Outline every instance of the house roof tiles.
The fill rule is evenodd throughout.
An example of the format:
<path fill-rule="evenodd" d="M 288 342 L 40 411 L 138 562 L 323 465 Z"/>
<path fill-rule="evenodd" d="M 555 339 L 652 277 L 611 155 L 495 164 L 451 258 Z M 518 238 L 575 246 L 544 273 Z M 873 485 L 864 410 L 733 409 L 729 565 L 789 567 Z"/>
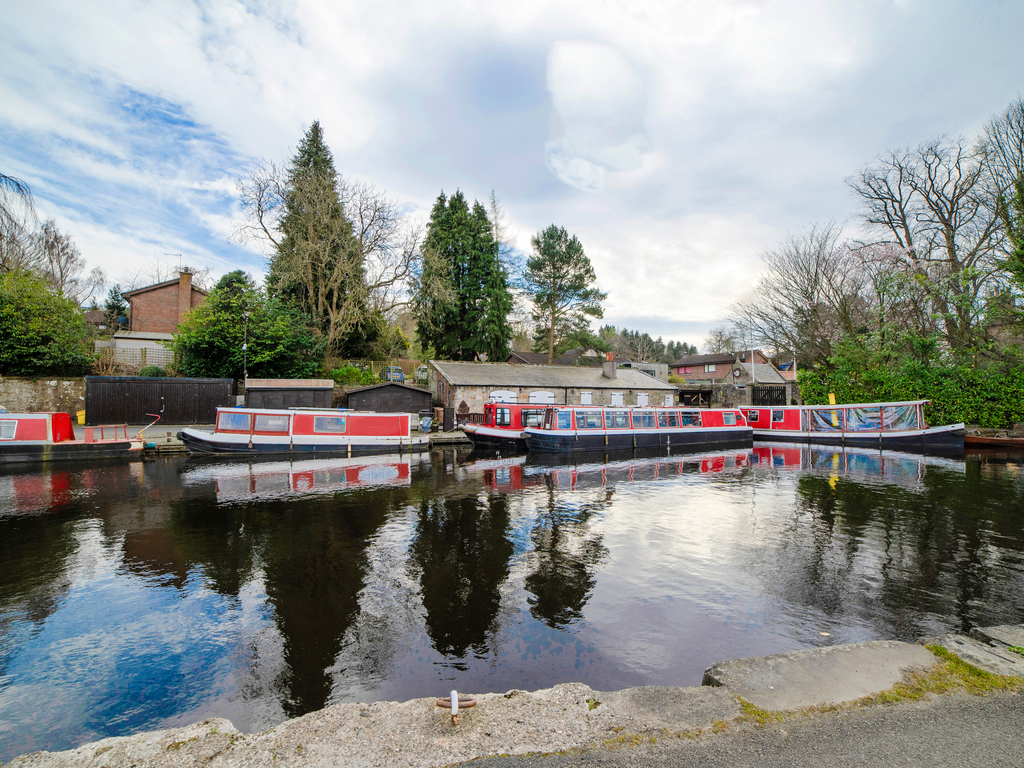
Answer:
<path fill-rule="evenodd" d="M 673 391 L 677 388 L 639 370 L 620 368 L 616 369 L 616 379 L 610 379 L 603 376 L 602 368 L 585 366 L 528 366 L 504 363 L 483 363 L 440 361 L 431 361 L 431 365 L 451 384 L 456 386 L 523 387 L 545 387 L 591 389 L 620 389 Z"/>

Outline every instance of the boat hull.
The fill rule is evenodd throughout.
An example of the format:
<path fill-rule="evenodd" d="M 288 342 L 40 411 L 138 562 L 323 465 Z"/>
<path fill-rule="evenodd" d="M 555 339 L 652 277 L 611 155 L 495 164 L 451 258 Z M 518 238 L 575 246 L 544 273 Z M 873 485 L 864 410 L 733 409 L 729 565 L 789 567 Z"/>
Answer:
<path fill-rule="evenodd" d="M 297 442 L 261 440 L 245 441 L 189 428 L 178 433 L 178 438 L 192 455 L 214 455 L 224 457 L 263 457 L 287 455 L 306 458 L 336 456 L 358 456 L 395 453 L 409 453 L 429 450 L 429 441 L 426 435 L 403 439 L 378 440 L 373 442 L 355 437 L 345 442 Z"/>
<path fill-rule="evenodd" d="M 785 430 L 754 430 L 755 440 L 888 449 L 897 449 L 917 451 L 934 451 L 947 452 L 953 450 L 963 450 L 965 443 L 965 424 L 955 424 L 918 430 L 857 432 L 841 431 L 832 432 Z"/>
<path fill-rule="evenodd" d="M 748 427 L 738 426 L 713 429 L 695 428 L 691 429 L 669 430 L 662 429 L 618 431 L 609 430 L 577 431 L 538 430 L 529 429 L 524 432 L 525 441 L 529 451 L 543 453 L 567 453 L 661 448 L 684 448 L 690 450 L 714 447 L 750 447 L 753 443 L 753 431 Z"/>
<path fill-rule="evenodd" d="M 506 451 L 524 452 L 528 449 L 521 430 L 503 429 L 472 424 L 463 424 L 462 430 L 466 436 L 473 444 L 475 448 L 488 449 Z"/>
<path fill-rule="evenodd" d="M 143 443 L 135 441 L 119 441 L 86 443 L 78 441 L 68 441 L 60 443 L 15 443 L 0 445 L 0 466 L 28 463 L 83 461 L 100 459 L 133 458 L 141 457 Z"/>

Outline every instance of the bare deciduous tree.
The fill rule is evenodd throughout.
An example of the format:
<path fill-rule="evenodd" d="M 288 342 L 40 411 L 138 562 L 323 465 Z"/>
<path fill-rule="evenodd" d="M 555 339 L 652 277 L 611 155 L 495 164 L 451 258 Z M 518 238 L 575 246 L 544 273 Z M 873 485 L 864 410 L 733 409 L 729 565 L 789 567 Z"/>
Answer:
<path fill-rule="evenodd" d="M 977 336 L 983 287 L 999 266 L 996 257 L 1002 234 L 990 180 L 981 156 L 963 139 L 937 139 L 910 150 L 906 149 L 888 152 L 847 182 L 859 196 L 864 207 L 863 220 L 878 236 L 880 241 L 893 243 L 903 250 L 917 282 L 923 288 L 949 347 L 955 350 L 969 349 Z"/>
<path fill-rule="evenodd" d="M 0 174 L 0 274 L 19 269 L 35 269 L 39 266 L 40 256 L 37 239 L 35 233 L 38 226 L 31 190 L 24 182 L 11 176 Z"/>
<path fill-rule="evenodd" d="M 820 362 L 831 356 L 834 343 L 844 335 L 852 335 L 857 331 L 863 306 L 863 277 L 856 268 L 856 261 L 849 249 L 838 244 L 840 228 L 834 221 L 796 235 L 787 235 L 782 245 L 763 254 L 767 270 L 756 288 L 756 300 L 736 306 L 729 334 L 734 342 L 750 333 L 753 340 L 781 353 L 798 355 L 805 366 Z"/>
<path fill-rule="evenodd" d="M 98 267 L 83 275 L 86 263 L 79 249 L 70 236 L 60 231 L 53 220 L 47 220 L 41 226 L 36 236 L 41 257 L 40 267 L 52 287 L 61 295 L 71 299 L 81 306 L 87 305 L 104 286 L 106 282 L 106 277 L 103 271 Z"/>
<path fill-rule="evenodd" d="M 336 179 L 336 192 L 357 243 L 367 288 L 368 309 L 390 318 L 397 312 L 411 304 L 411 287 L 420 268 L 420 246 L 422 228 L 410 221 L 397 202 L 388 198 L 384 192 L 369 184 L 355 182 L 340 176 Z M 247 177 L 238 184 L 244 217 L 235 230 L 233 238 L 240 242 L 263 241 L 271 249 L 278 249 L 282 241 L 280 223 L 285 211 L 285 200 L 290 190 L 287 169 L 272 162 L 265 162 L 252 169 Z"/>

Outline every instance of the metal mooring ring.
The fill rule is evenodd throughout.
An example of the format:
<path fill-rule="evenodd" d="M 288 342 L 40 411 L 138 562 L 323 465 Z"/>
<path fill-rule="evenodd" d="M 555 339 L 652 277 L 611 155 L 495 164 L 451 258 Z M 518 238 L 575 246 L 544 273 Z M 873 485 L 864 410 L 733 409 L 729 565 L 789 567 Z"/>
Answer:
<path fill-rule="evenodd" d="M 458 708 L 461 709 L 476 707 L 476 702 L 475 698 L 458 696 Z M 448 710 L 452 709 L 451 697 L 445 697 L 436 699 L 436 706 L 440 708 L 444 708 Z"/>

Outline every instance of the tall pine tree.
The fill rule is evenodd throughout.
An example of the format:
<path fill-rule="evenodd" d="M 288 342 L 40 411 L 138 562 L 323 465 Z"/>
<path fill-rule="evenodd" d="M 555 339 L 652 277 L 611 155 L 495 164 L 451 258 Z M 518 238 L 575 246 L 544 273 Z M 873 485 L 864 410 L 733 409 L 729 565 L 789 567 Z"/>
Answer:
<path fill-rule="evenodd" d="M 270 260 L 267 279 L 268 292 L 309 315 L 328 346 L 333 352 L 347 354 L 364 342 L 359 331 L 366 324 L 367 306 L 367 288 L 361 250 L 338 194 L 338 176 L 331 153 L 325 142 L 320 124 L 315 120 L 303 137 L 287 169 L 287 188 L 284 198 L 285 212 L 278 227 L 283 236 Z"/>
<path fill-rule="evenodd" d="M 526 283 L 534 304 L 535 336 L 539 350 L 547 351 L 548 365 L 552 363 L 562 341 L 583 329 L 589 330 L 589 317 L 603 317 L 601 303 L 608 296 L 593 285 L 596 280 L 596 273 L 579 240 L 574 236 L 570 237 L 565 228 L 553 224 L 531 239 L 535 255 L 527 261 Z"/>
<path fill-rule="evenodd" d="M 483 359 L 503 361 L 509 353 L 512 331 L 508 318 L 513 306 L 507 275 L 501 260 L 492 224 L 483 205 L 475 200 L 471 209 L 460 190 L 448 198 L 441 192 L 433 207 L 424 245 L 424 263 L 416 302 L 417 334 L 424 347 L 432 347 L 437 358 L 459 360 Z"/>

